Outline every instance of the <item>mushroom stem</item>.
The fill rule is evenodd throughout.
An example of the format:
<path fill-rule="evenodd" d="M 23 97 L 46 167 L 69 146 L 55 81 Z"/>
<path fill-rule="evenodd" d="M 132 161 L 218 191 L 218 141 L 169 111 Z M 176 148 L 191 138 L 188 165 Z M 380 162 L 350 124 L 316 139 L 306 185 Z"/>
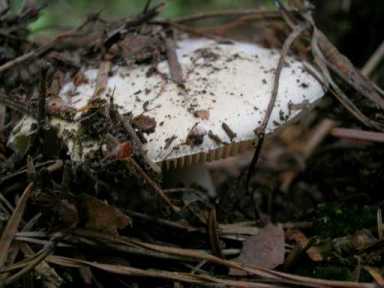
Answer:
<path fill-rule="evenodd" d="M 175 187 L 181 184 L 186 187 L 190 187 L 193 185 L 197 185 L 206 190 L 208 196 L 214 198 L 216 195 L 216 189 L 214 184 L 210 173 L 206 165 L 195 165 L 188 167 L 180 168 L 166 171 L 164 174 L 164 178 L 167 185 Z"/>

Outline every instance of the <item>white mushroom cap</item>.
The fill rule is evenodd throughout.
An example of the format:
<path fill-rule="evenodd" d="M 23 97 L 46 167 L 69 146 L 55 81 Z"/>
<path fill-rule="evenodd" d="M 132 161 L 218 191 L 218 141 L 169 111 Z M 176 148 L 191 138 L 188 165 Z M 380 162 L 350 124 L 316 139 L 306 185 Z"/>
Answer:
<path fill-rule="evenodd" d="M 195 40 L 185 40 L 178 43 L 177 54 L 185 78 L 185 88 L 181 87 L 171 81 L 167 61 L 162 61 L 157 67 L 160 72 L 147 76 L 149 65 L 137 65 L 132 67 L 114 66 L 112 70 L 113 74 L 108 80 L 108 89 L 99 96 L 104 97 L 113 93 L 114 102 L 122 114 L 131 112 L 133 116 L 144 115 L 155 119 L 156 123 L 155 132 L 145 135 L 147 142 L 144 147 L 150 159 L 157 163 L 164 162 L 173 166 L 187 166 L 196 163 L 223 158 L 237 153 L 251 146 L 255 138 L 255 129 L 262 123 L 272 92 L 273 78 L 280 55 L 276 50 L 265 49 L 253 44 L 234 42 L 230 44 L 204 39 Z M 277 98 L 266 132 L 271 132 L 299 114 L 306 104 L 311 104 L 324 95 L 324 90 L 315 78 L 305 70 L 303 63 L 288 57 L 287 64 L 282 71 Z M 90 69 L 84 72 L 89 82 L 76 87 L 71 83 L 64 85 L 60 96 L 75 108 L 79 110 L 85 106 L 94 94 L 98 69 Z M 67 143 L 73 158 L 84 159 L 85 150 L 78 156 L 73 143 Z M 186 139 L 193 134 L 200 134 L 201 144 L 191 145 Z M 235 137 L 230 137 L 223 127 L 223 122 L 235 133 Z M 92 149 L 98 148 L 93 142 Z"/>

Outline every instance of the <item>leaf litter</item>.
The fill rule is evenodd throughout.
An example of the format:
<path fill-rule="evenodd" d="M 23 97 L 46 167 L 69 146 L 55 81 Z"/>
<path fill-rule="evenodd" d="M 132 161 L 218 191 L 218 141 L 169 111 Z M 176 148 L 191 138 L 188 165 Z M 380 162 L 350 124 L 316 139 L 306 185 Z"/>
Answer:
<path fill-rule="evenodd" d="M 308 287 L 375 287 L 382 284 L 382 219 L 378 216 L 380 196 L 357 193 L 382 187 L 380 180 L 382 152 L 377 143 L 382 142 L 382 118 L 377 116 L 383 107 L 381 92 L 373 82 L 360 73 L 346 57 L 341 54 L 317 27 L 312 17 L 312 7 L 287 7 L 277 0 L 278 10 L 261 9 L 200 14 L 173 20 L 157 19 L 163 5 L 153 5 L 148 1 L 143 11 L 135 17 L 114 23 L 107 23 L 96 13 L 77 28 L 58 35 L 50 42 L 40 45 L 23 38 L 25 29 L 40 14 L 40 8 L 30 7 L 20 15 L 13 15 L 2 9 L 0 21 L 0 36 L 6 47 L 16 53 L 0 64 L 0 77 L 3 84 L 0 88 L 0 279 L 7 285 L 18 285 L 27 279 L 38 286 L 41 282 L 47 287 L 60 287 L 65 283 L 105 285 L 110 281 L 117 285 L 127 285 L 131 280 L 139 287 L 170 285 L 184 287 L 202 287 L 216 285 L 236 287 L 287 287 L 293 285 Z M 158 61 L 167 58 L 172 80 L 182 88 L 188 78 L 181 69 L 174 48 L 177 35 L 185 32 L 195 35 L 210 33 L 222 36 L 250 22 L 277 24 L 285 31 L 285 37 L 265 33 L 263 42 L 278 43 L 283 50 L 279 66 L 283 68 L 285 54 L 296 53 L 317 64 L 323 83 L 346 110 L 331 99 L 294 126 L 260 142 L 253 161 L 248 158 L 232 160 L 230 167 L 218 163 L 212 173 L 219 186 L 218 198 L 197 197 L 193 203 L 184 202 L 183 192 L 202 195 L 198 188 L 164 188 L 158 166 L 148 161 L 143 146 L 143 133 L 149 133 L 159 125 L 150 118 L 130 119 L 129 115 L 120 115 L 114 107 L 112 92 L 109 104 L 96 99 L 105 88 L 114 62 L 121 61 L 128 65 L 150 62 L 155 74 Z M 75 162 L 68 159 L 65 146 L 46 136 L 48 118 L 53 115 L 74 121 L 73 113 L 57 97 L 66 75 L 72 75 L 76 86 L 88 81 L 80 68 L 84 65 L 99 66 L 92 104 L 84 107 L 88 114 L 81 146 L 86 146 L 87 137 L 105 137 L 108 141 L 99 161 Z M 28 115 L 38 120 L 39 137 L 29 140 L 19 139 L 18 145 L 25 147 L 25 154 L 15 153 L 6 145 L 10 131 L 20 118 Z M 216 18 L 227 20 L 224 25 L 212 27 L 196 27 L 187 23 Z M 354 278 L 331 277 L 343 269 L 354 272 Z M 348 206 L 349 197 L 361 197 L 363 205 Z M 199 145 L 206 132 L 192 136 L 191 145 Z M 205 120 L 210 117 L 206 110 L 195 111 L 195 117 Z M 237 136 L 224 122 L 222 126 L 231 140 Z M 74 269 L 81 271 L 81 278 L 74 275 L 70 281 L 67 276 Z M 336 267 L 334 274 L 319 275 L 326 268 Z M 275 70 L 275 92 L 279 83 L 279 67 Z M 372 112 L 355 94 L 365 99 L 376 112 Z M 54 147 L 57 153 L 49 154 L 42 147 Z M 247 182 L 241 177 L 248 168 Z M 221 142 L 217 137 L 206 131 L 209 137 Z M 264 140 L 263 131 L 258 129 L 259 138 Z M 274 107 L 272 94 L 270 108 Z M 34 218 L 37 212 L 44 216 Z"/>

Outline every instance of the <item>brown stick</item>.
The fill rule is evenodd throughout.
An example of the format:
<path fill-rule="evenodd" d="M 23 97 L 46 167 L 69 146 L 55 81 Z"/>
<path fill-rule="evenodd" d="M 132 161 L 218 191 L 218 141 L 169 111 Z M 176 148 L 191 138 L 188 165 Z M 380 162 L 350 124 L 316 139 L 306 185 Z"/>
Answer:
<path fill-rule="evenodd" d="M 371 142 L 384 143 L 384 133 L 378 132 L 366 131 L 357 129 L 339 128 L 333 128 L 330 133 L 333 136 L 339 138 L 351 140 L 355 140 L 366 141 Z"/>
<path fill-rule="evenodd" d="M 173 36 L 170 35 L 169 37 L 165 37 L 164 42 L 165 40 L 167 58 L 170 71 L 171 78 L 177 85 L 182 86 L 184 85 L 183 73 L 182 68 L 178 59 L 177 54 L 175 49 L 176 45 L 174 40 L 171 38 L 168 38 Z"/>
<path fill-rule="evenodd" d="M 265 131 L 267 127 L 270 117 L 274 107 L 278 92 L 279 86 L 279 82 L 282 70 L 285 62 L 285 58 L 290 48 L 295 40 L 308 28 L 308 24 L 298 25 L 291 33 L 285 41 L 283 46 L 276 71 L 274 75 L 274 80 L 272 94 L 265 115 L 261 124 L 255 131 L 258 137 L 258 143 L 253 157 L 249 166 L 247 174 L 246 183 L 247 191 L 249 188 L 249 184 L 251 177 L 255 170 L 264 140 L 265 135 Z"/>
<path fill-rule="evenodd" d="M 273 10 L 251 9 L 244 10 L 239 10 L 219 11 L 207 13 L 202 13 L 198 14 L 174 19 L 173 22 L 181 24 L 186 24 L 186 23 L 198 21 L 212 18 L 233 17 L 245 16 L 249 16 L 251 15 L 257 18 L 281 19 L 281 17 L 277 11 Z"/>
<path fill-rule="evenodd" d="M 137 135 L 134 129 L 129 121 L 125 121 L 121 115 L 116 111 L 112 110 L 112 116 L 119 122 L 120 122 L 124 129 L 127 133 L 129 135 L 134 151 L 135 156 L 139 156 L 138 157 L 143 159 L 145 163 L 144 164 L 151 169 L 156 173 L 158 174 L 162 171 L 161 170 L 160 166 L 149 159 L 146 154 L 142 147 L 143 145 L 141 141 Z"/>
<path fill-rule="evenodd" d="M 136 161 L 132 158 L 126 160 L 129 165 L 133 166 L 134 169 L 143 177 L 145 181 L 149 186 L 153 188 L 153 190 L 157 192 L 162 199 L 176 212 L 180 212 L 180 208 L 174 205 L 161 188 L 156 182 L 149 177 Z"/>
<path fill-rule="evenodd" d="M 362 69 L 361 72 L 364 76 L 369 77 L 379 65 L 382 60 L 383 62 L 384 54 L 384 40 L 377 49 L 371 56 Z"/>

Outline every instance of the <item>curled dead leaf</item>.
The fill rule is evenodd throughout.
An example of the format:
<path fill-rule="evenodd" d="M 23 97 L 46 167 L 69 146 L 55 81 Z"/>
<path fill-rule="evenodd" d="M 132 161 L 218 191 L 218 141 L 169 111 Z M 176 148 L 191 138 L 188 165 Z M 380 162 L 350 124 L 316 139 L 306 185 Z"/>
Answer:
<path fill-rule="evenodd" d="M 282 225 L 277 225 L 269 224 L 262 228 L 257 235 L 250 236 L 244 241 L 242 250 L 239 257 L 238 256 L 237 261 L 248 266 L 258 266 L 272 269 L 284 263 L 285 247 L 284 231 Z M 244 272 L 233 269 L 231 269 L 229 274 L 240 276 L 244 275 Z"/>
<path fill-rule="evenodd" d="M 83 194 L 79 197 L 78 202 L 80 217 L 84 220 L 85 224 L 85 228 L 102 232 L 109 233 L 113 235 L 118 235 L 118 230 L 126 227 L 132 224 L 130 217 L 129 217 L 116 208 L 103 201 L 91 196 Z"/>
<path fill-rule="evenodd" d="M 146 35 L 136 35 L 128 34 L 119 43 L 119 47 L 121 48 L 121 52 L 123 56 L 127 62 L 134 60 L 140 62 L 154 57 L 154 54 L 156 54 L 158 49 L 163 51 L 162 43 L 159 38 L 153 37 Z"/>

